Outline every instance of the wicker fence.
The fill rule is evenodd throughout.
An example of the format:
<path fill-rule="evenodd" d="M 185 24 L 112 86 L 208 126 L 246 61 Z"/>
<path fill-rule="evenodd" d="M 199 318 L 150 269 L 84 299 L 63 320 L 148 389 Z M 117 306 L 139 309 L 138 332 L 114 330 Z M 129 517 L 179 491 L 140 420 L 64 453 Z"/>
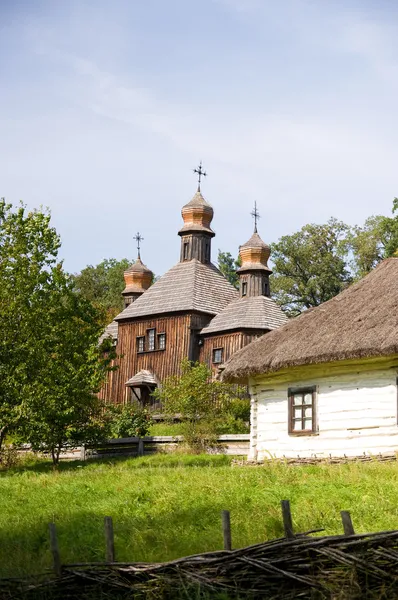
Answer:
<path fill-rule="evenodd" d="M 7 598 L 47 598 L 88 598 L 101 597 L 166 599 L 188 597 L 190 590 L 196 598 L 199 587 L 209 599 L 222 592 L 223 598 L 280 599 L 306 598 L 311 599 L 389 599 L 398 597 L 398 530 L 366 534 L 356 534 L 348 511 L 341 512 L 343 534 L 339 535 L 315 537 L 311 535 L 323 531 L 318 529 L 301 533 L 294 532 L 289 500 L 281 501 L 284 537 L 234 550 L 229 511 L 222 511 L 220 529 L 224 542 L 224 550 L 195 555 L 163 563 L 152 564 L 136 562 L 125 563 L 117 562 L 112 520 L 109 516 L 104 518 L 104 562 L 63 564 L 54 522 L 49 525 L 50 543 L 53 560 L 53 576 L 36 581 L 0 580 L 0 598 Z"/>

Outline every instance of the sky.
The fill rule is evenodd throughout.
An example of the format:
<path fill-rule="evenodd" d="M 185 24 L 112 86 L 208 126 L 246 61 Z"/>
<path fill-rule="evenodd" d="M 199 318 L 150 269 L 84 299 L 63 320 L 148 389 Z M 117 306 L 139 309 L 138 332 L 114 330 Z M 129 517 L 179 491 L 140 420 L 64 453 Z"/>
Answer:
<path fill-rule="evenodd" d="M 213 262 L 219 248 L 235 255 L 254 230 L 251 214 L 255 200 L 260 214 L 259 233 L 268 244 L 310 222 L 322 223 L 332 216 L 351 224 L 361 224 L 370 214 L 391 214 L 393 196 L 398 196 L 397 94 L 398 90 L 398 2 L 389 0 L 166 0 L 0 0 L 0 194 L 15 205 L 20 199 L 30 207 L 48 207 L 62 240 L 61 255 L 70 273 L 107 258 L 136 257 L 134 236 L 138 230 L 144 237 L 141 254 L 144 262 L 159 276 L 179 260 L 181 208 L 196 192 L 194 169 L 201 159 L 208 175 L 202 185 L 202 193 L 214 209 Z"/>

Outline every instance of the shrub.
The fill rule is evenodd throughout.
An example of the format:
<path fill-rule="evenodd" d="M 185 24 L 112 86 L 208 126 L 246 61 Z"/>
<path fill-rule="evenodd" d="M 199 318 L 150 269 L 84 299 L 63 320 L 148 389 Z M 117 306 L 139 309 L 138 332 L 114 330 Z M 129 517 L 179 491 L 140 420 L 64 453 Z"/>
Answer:
<path fill-rule="evenodd" d="M 228 411 L 234 418 L 243 422 L 250 422 L 250 398 L 235 398 L 231 400 Z"/>
<path fill-rule="evenodd" d="M 213 449 L 217 447 L 217 438 L 220 433 L 225 431 L 225 420 L 232 419 L 236 427 L 239 420 L 231 412 L 231 405 L 240 406 L 239 399 L 235 396 L 243 391 L 235 386 L 211 379 L 211 372 L 205 364 L 191 363 L 188 359 L 184 359 L 181 364 L 181 376 L 171 376 L 164 381 L 162 387 L 155 390 L 153 396 L 162 403 L 166 415 L 172 416 L 179 414 L 181 418 L 181 429 L 187 446 L 194 452 L 203 452 L 207 449 Z M 242 420 L 238 427 L 242 427 Z"/>
<path fill-rule="evenodd" d="M 4 446 L 0 451 L 0 467 L 6 469 L 17 466 L 20 461 L 20 458 L 16 449 L 11 446 Z"/>
<path fill-rule="evenodd" d="M 152 420 L 150 416 L 145 410 L 134 404 L 128 404 L 124 405 L 116 405 L 108 406 L 106 411 L 109 424 L 110 437 L 115 438 L 138 437 L 143 437 L 147 435 L 152 424 Z"/>

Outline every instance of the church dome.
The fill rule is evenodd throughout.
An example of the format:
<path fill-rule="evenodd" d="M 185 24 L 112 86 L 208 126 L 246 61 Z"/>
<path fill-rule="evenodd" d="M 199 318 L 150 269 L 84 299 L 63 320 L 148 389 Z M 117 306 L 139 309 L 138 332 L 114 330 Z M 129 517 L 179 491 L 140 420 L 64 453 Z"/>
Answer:
<path fill-rule="evenodd" d="M 184 205 L 181 212 L 184 223 L 183 227 L 179 230 L 179 235 L 183 235 L 191 231 L 206 232 L 214 236 L 214 233 L 210 226 L 214 213 L 213 209 L 210 204 L 206 202 L 200 190 L 198 189 L 191 201 Z"/>
<path fill-rule="evenodd" d="M 124 278 L 126 286 L 122 293 L 123 295 L 133 293 L 142 293 L 150 287 L 153 276 L 153 272 L 143 264 L 140 257 L 138 257 L 135 263 L 124 272 Z"/>
<path fill-rule="evenodd" d="M 270 256 L 270 247 L 264 242 L 256 231 L 255 231 L 249 240 L 239 248 L 239 253 L 241 260 L 241 266 L 238 270 L 238 272 L 242 272 L 250 270 L 260 270 L 271 271 L 268 266 L 267 262 Z"/>

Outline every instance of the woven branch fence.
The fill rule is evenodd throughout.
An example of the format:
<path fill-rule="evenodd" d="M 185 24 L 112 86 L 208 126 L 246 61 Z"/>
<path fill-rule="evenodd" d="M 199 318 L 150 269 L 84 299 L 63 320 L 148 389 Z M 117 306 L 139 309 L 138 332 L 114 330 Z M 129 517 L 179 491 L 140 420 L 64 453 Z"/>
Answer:
<path fill-rule="evenodd" d="M 229 511 L 222 511 L 222 526 L 224 550 L 195 555 L 163 563 L 121 563 L 116 561 L 112 519 L 105 516 L 105 563 L 62 564 L 55 523 L 49 525 L 50 541 L 53 560 L 53 574 L 29 580 L 0 579 L 0 598 L 10 600 L 34 600 L 41 598 L 62 600 L 74 598 L 85 599 L 160 599 L 164 600 L 191 599 L 263 599 L 268 600 L 306 598 L 313 600 L 374 599 L 398 599 L 398 530 L 366 534 L 355 534 L 349 511 L 341 511 L 343 535 L 315 537 L 310 535 L 324 530 L 314 530 L 303 533 L 294 533 L 289 500 L 283 500 L 281 506 L 285 537 L 239 549 L 233 549 Z"/>

